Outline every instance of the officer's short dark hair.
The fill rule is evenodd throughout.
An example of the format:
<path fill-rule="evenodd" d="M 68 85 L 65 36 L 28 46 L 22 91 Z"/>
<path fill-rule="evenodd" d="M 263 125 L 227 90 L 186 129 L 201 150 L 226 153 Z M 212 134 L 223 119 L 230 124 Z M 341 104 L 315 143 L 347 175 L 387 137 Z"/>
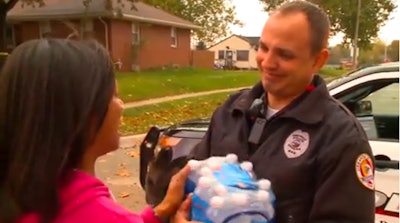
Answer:
<path fill-rule="evenodd" d="M 320 7 L 315 4 L 306 1 L 300 0 L 292 1 L 286 2 L 279 6 L 275 11 L 280 13 L 284 15 L 286 14 L 297 13 L 297 12 L 302 13 L 305 15 L 310 27 L 310 34 L 311 40 L 310 44 L 311 48 L 311 53 L 315 54 L 319 52 L 324 48 L 327 47 L 329 35 L 330 26 L 330 22 L 327 14 Z"/>

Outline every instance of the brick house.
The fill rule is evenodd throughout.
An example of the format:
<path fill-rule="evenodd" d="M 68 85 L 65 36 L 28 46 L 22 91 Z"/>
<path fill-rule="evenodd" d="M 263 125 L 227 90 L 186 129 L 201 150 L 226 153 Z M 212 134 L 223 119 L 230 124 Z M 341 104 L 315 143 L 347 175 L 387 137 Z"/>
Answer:
<path fill-rule="evenodd" d="M 83 5 L 82 0 L 45 0 L 45 5 L 41 7 L 31 7 L 18 4 L 8 13 L 7 18 L 8 27 L 7 32 L 7 42 L 10 49 L 24 41 L 48 36 L 62 38 L 77 36 L 95 38 L 108 49 L 114 62 L 120 65 L 120 70 L 127 71 L 159 67 L 167 65 L 190 66 L 191 48 L 191 30 L 200 28 L 190 22 L 159 9 L 140 2 L 135 3 L 136 10 L 131 8 L 131 3 L 124 2 L 122 6 L 114 0 L 92 0 L 87 8 Z M 105 3 L 112 3 L 111 7 Z"/>

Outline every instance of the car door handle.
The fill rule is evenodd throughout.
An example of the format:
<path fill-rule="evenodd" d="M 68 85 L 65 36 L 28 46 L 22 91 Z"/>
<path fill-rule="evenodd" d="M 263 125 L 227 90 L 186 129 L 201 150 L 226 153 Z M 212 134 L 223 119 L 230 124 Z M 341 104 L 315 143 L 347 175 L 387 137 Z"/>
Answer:
<path fill-rule="evenodd" d="M 395 160 L 391 160 L 388 156 L 382 155 L 376 155 L 375 158 L 375 167 L 379 169 L 394 169 L 398 170 L 399 168 L 399 161 Z"/>
<path fill-rule="evenodd" d="M 375 164 L 376 168 L 381 169 L 399 169 L 399 161 L 393 160 L 391 160 L 388 156 L 384 155 L 376 155 L 375 158 Z"/>
<path fill-rule="evenodd" d="M 398 171 L 399 167 L 399 161 L 389 160 L 390 161 L 386 160 L 376 160 L 375 163 L 376 168 L 383 169 L 397 169 Z"/>

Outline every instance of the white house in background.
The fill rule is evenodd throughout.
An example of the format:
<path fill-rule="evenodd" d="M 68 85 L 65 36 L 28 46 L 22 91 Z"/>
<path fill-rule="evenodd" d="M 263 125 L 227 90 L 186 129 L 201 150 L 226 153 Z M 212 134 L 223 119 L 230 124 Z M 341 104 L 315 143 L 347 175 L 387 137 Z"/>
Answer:
<path fill-rule="evenodd" d="M 233 35 L 215 44 L 208 48 L 209 51 L 214 51 L 215 55 L 215 62 L 229 69 L 234 69 L 232 68 L 241 69 L 256 69 L 257 67 L 256 61 L 255 59 L 260 37 L 250 37 L 237 35 Z"/>

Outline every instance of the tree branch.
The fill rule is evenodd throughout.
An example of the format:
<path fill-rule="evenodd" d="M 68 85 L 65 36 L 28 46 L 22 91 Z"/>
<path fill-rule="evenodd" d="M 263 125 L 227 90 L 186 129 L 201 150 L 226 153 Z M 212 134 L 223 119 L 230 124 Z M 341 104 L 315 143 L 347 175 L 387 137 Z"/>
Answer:
<path fill-rule="evenodd" d="M 67 20 L 61 20 L 62 23 L 72 31 L 66 38 L 66 39 L 70 39 L 74 37 L 80 38 L 78 37 L 80 37 L 80 33 L 76 27 L 77 26 L 73 23 Z"/>

